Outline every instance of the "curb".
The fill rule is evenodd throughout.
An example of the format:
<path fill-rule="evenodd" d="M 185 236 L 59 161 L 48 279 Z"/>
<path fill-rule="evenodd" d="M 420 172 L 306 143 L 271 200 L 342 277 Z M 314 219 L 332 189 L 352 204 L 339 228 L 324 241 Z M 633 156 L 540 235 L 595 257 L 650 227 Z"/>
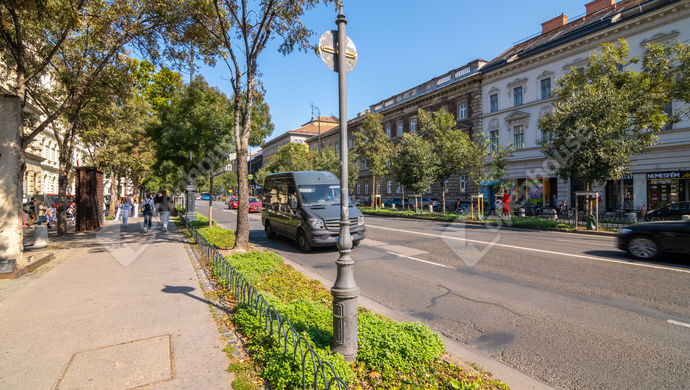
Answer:
<path fill-rule="evenodd" d="M 518 229 L 540 231 L 550 231 L 581 234 L 616 237 L 618 233 L 601 231 L 574 230 L 550 227 L 520 226 L 514 226 L 507 224 L 503 224 L 502 226 Z M 426 218 L 419 216 L 411 216 L 379 214 L 366 212 L 362 212 L 364 215 L 388 218 L 410 219 L 415 220 L 429 221 L 449 223 L 462 223 L 474 225 L 485 225 L 489 224 L 493 226 L 498 226 L 499 224 L 491 222 L 468 221 L 464 220 L 457 220 L 451 221 L 442 219 L 430 218 Z"/>

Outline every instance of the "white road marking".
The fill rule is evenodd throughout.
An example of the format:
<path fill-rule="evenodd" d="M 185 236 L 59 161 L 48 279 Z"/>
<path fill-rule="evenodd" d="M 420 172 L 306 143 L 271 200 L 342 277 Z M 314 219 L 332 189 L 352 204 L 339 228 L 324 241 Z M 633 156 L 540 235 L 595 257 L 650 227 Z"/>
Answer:
<path fill-rule="evenodd" d="M 591 256 L 566 253 L 547 250 L 510 245 L 506 244 L 494 243 L 494 246 L 527 251 L 571 257 L 606 262 L 615 263 L 625 265 L 665 270 L 690 274 L 690 270 L 673 268 L 640 263 L 632 263 L 624 261 Z M 463 241 L 468 242 L 488 245 L 492 244 L 491 242 L 461 238 L 428 233 L 385 227 L 367 224 L 367 228 L 375 228 L 392 231 L 432 237 Z"/>
<path fill-rule="evenodd" d="M 450 266 L 433 262 L 425 260 L 410 256 L 407 256 L 393 252 L 389 251 L 386 253 L 411 260 L 428 264 L 440 267 L 451 269 L 455 269 L 456 268 Z"/>
<path fill-rule="evenodd" d="M 669 319 L 665 322 L 669 323 L 685 327 L 690 328 L 690 324 L 682 322 Z"/>

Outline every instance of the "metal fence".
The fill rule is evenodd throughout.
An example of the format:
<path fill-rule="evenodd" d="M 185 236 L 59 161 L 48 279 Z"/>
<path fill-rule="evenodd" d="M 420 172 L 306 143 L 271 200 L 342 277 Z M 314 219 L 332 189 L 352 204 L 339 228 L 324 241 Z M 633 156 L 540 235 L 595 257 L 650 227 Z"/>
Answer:
<path fill-rule="evenodd" d="M 202 254 L 211 264 L 215 276 L 232 291 L 238 302 L 245 304 L 258 314 L 259 323 L 278 344 L 285 354 L 290 354 L 301 363 L 302 375 L 302 388 L 306 389 L 309 384 L 315 389 L 336 389 L 349 389 L 344 381 L 338 376 L 330 363 L 323 361 L 313 349 L 309 342 L 295 330 L 289 320 L 281 315 L 275 307 L 269 304 L 263 296 L 232 267 L 225 257 L 199 233 L 195 227 L 190 224 L 188 220 L 184 218 L 183 213 L 179 213 L 179 217 L 192 238 L 197 244 Z"/>

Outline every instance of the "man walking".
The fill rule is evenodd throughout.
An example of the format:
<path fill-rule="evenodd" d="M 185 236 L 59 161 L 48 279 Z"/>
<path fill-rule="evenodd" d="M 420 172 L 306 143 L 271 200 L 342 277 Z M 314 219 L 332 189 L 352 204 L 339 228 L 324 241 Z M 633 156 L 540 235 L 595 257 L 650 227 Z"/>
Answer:
<path fill-rule="evenodd" d="M 159 201 L 158 210 L 160 215 L 160 219 L 162 224 L 162 230 L 167 232 L 167 226 L 169 221 L 170 213 L 170 197 L 166 195 L 166 191 L 163 191 Z"/>
<path fill-rule="evenodd" d="M 144 221 L 144 232 L 148 232 L 151 228 L 153 213 L 155 206 L 151 194 L 147 193 L 142 203 L 142 210 Z"/>

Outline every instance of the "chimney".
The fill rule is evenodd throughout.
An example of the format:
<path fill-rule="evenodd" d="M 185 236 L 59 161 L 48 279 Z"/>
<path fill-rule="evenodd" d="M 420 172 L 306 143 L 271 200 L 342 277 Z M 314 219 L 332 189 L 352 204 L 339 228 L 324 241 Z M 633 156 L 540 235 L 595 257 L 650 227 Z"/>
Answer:
<path fill-rule="evenodd" d="M 542 34 L 544 34 L 554 30 L 567 24 L 568 18 L 566 14 L 562 14 L 541 24 L 542 28 Z M 616 1 L 612 0 L 610 1 Z"/>
<path fill-rule="evenodd" d="M 606 8 L 613 6 L 615 7 L 616 0 L 595 0 L 585 4 L 586 10 L 586 16 L 588 16 Z"/>

